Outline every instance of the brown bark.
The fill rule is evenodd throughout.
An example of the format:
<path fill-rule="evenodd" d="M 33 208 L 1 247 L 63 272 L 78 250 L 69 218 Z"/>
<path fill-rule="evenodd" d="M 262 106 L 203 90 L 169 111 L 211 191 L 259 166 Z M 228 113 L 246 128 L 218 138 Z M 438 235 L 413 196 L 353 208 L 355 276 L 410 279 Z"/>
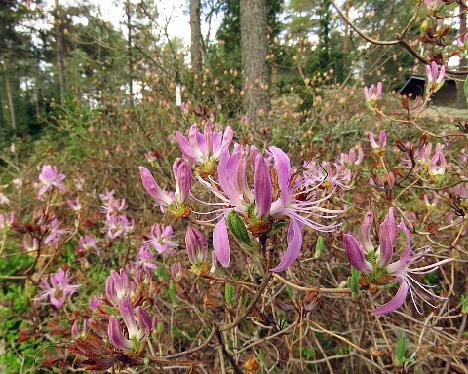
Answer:
<path fill-rule="evenodd" d="M 243 77 L 243 92 L 244 90 L 243 102 L 244 110 L 252 119 L 256 119 L 260 108 L 266 112 L 270 109 L 269 83 L 269 70 L 266 62 L 268 50 L 266 0 L 240 0 L 241 45 Z"/>
<path fill-rule="evenodd" d="M 133 37 L 132 18 L 131 5 L 129 0 L 127 0 L 125 4 L 126 4 L 127 29 L 128 33 L 127 44 L 127 52 L 129 76 L 129 97 L 131 106 L 135 105 L 134 104 L 134 89 L 133 85 L 134 85 L 133 79 L 134 73 L 133 49 L 132 45 L 133 41 L 132 39 Z"/>
<path fill-rule="evenodd" d="M 13 130 L 16 130 L 16 114 L 11 89 L 6 63 L 3 60 L 2 66 L 3 64 L 4 76 L 5 86 L 8 104 L 8 109 L 9 107 L 11 125 Z"/>
<path fill-rule="evenodd" d="M 350 36 L 349 27 L 348 23 L 344 22 L 344 32 L 343 49 L 343 53 L 346 54 L 347 54 L 349 50 L 349 46 Z M 345 0 L 345 13 L 346 17 L 349 17 L 350 6 L 350 2 L 349 0 Z"/>
<path fill-rule="evenodd" d="M 467 6 L 460 2 L 459 12 L 460 10 L 459 23 L 460 21 L 459 34 L 462 40 L 467 31 L 467 21 L 466 17 Z M 467 99 L 464 93 L 464 82 L 457 82 L 457 107 L 465 109 L 467 106 Z M 467 58 L 464 56 L 460 57 L 459 64 L 459 70 L 465 70 L 467 65 Z M 467 76 L 460 76 L 459 78 L 464 80 Z"/>
<path fill-rule="evenodd" d="M 191 54 L 191 59 L 192 71 L 195 73 L 200 73 L 202 66 L 201 41 L 202 41 L 201 26 L 200 14 L 201 0 L 190 0 L 190 18 L 191 40 L 191 46 L 190 50 Z"/>
<path fill-rule="evenodd" d="M 54 11 L 55 34 L 57 53 L 57 65 L 60 94 L 61 101 L 63 102 L 64 97 L 66 88 L 65 75 L 65 67 L 64 34 L 64 27 L 60 4 L 59 0 L 55 0 L 55 13 Z"/>

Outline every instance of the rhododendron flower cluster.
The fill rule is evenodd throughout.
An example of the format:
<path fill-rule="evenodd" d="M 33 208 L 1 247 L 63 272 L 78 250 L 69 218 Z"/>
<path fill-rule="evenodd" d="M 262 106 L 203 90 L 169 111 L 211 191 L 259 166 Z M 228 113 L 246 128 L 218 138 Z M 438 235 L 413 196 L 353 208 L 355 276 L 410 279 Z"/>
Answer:
<path fill-rule="evenodd" d="M 395 296 L 387 303 L 373 310 L 373 314 L 379 316 L 394 311 L 402 306 L 409 293 L 416 309 L 420 313 L 415 298 L 417 296 L 426 303 L 434 307 L 426 298 L 430 297 L 441 298 L 431 290 L 431 286 L 425 285 L 414 278 L 416 275 L 429 273 L 434 271 L 440 266 L 453 260 L 446 259 L 425 266 L 415 267 L 411 266 L 424 260 L 426 255 L 431 251 L 429 246 L 413 250 L 411 244 L 411 235 L 409 230 L 402 219 L 399 226 L 406 238 L 406 246 L 397 261 L 391 262 L 397 237 L 397 227 L 394 215 L 394 208 L 390 208 L 384 220 L 379 227 L 379 247 L 374 247 L 371 242 L 371 232 L 373 220 L 373 213 L 368 211 L 360 228 L 359 240 L 349 233 L 343 235 L 344 248 L 349 261 L 354 268 L 364 273 L 368 281 L 377 284 L 383 284 L 394 280 L 401 284 Z"/>

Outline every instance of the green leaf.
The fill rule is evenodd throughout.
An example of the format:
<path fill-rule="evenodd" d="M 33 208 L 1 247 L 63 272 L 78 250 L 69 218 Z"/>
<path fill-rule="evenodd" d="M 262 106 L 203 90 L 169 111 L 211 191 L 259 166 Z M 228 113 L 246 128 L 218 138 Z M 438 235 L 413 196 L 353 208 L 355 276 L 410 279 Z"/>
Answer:
<path fill-rule="evenodd" d="M 171 279 L 168 291 L 169 295 L 169 297 L 173 306 L 176 306 L 177 304 L 176 288 L 175 284 Z"/>
<path fill-rule="evenodd" d="M 317 240 L 315 248 L 314 259 L 318 259 L 321 255 L 325 246 L 325 242 L 323 237 L 321 236 L 319 236 Z"/>
<path fill-rule="evenodd" d="M 101 305 L 101 308 L 108 314 L 115 316 L 119 316 L 119 312 L 116 311 L 113 307 L 106 305 Z"/>
<path fill-rule="evenodd" d="M 240 216 L 231 209 L 227 217 L 227 222 L 229 230 L 238 241 L 248 246 L 251 246 L 251 240 L 249 234 L 243 221 Z"/>
<path fill-rule="evenodd" d="M 225 299 L 226 303 L 230 306 L 232 306 L 232 304 L 234 289 L 231 283 L 225 283 Z"/>
<path fill-rule="evenodd" d="M 164 323 L 160 321 L 157 324 L 157 331 L 158 335 L 161 335 L 163 333 L 164 327 Z"/>
<path fill-rule="evenodd" d="M 460 298 L 461 303 L 462 307 L 462 312 L 463 314 L 467 314 L 468 312 L 468 295 L 461 295 Z"/>
<path fill-rule="evenodd" d="M 351 269 L 351 275 L 348 280 L 348 285 L 352 291 L 352 293 L 353 297 L 357 297 L 359 294 L 360 287 L 359 282 L 361 275 L 361 273 L 353 267 Z"/>
<path fill-rule="evenodd" d="M 403 365 L 406 361 L 405 355 L 406 349 L 406 339 L 405 335 L 403 335 L 398 338 L 395 349 L 395 362 L 397 366 L 399 366 Z"/>
<path fill-rule="evenodd" d="M 271 228 L 267 234 L 268 237 L 272 237 L 276 235 L 280 229 L 288 223 L 288 221 L 282 219 L 277 221 L 276 221 L 273 223 Z"/>

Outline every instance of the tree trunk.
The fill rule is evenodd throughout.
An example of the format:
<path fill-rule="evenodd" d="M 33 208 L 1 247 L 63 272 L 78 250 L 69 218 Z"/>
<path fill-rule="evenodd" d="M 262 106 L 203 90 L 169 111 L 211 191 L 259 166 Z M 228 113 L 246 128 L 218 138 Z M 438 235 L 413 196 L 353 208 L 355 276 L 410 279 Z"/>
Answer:
<path fill-rule="evenodd" d="M 349 51 L 350 32 L 348 23 L 344 21 L 344 30 L 343 49 L 343 54 L 346 55 Z M 345 0 L 345 14 L 349 19 L 350 6 L 350 2 L 349 0 Z"/>
<path fill-rule="evenodd" d="M 467 31 L 467 21 L 466 16 L 467 6 L 461 4 L 459 8 L 460 13 L 459 20 L 460 21 L 459 34 L 462 40 Z M 464 109 L 467 107 L 467 99 L 464 93 L 464 82 L 457 82 L 457 107 Z M 467 58 L 463 56 L 459 60 L 459 70 L 466 70 L 467 66 Z M 459 76 L 459 78 L 464 80 L 467 76 Z"/>
<path fill-rule="evenodd" d="M 16 131 L 16 114 L 11 89 L 6 63 L 3 61 L 4 78 L 8 105 L 10 116 L 11 125 L 13 130 Z"/>
<path fill-rule="evenodd" d="M 134 67 L 132 41 L 133 36 L 132 19 L 132 14 L 130 0 L 126 0 L 126 5 L 127 29 L 128 30 L 127 47 L 128 68 L 129 72 L 129 93 L 130 103 L 133 108 L 134 102 L 134 86 L 133 88 Z"/>
<path fill-rule="evenodd" d="M 270 107 L 269 84 L 269 71 L 266 60 L 268 51 L 266 0 L 240 0 L 241 47 L 243 76 L 243 89 L 244 93 L 243 100 L 244 110 L 253 120 L 257 119 L 260 110 L 269 111 Z"/>
<path fill-rule="evenodd" d="M 63 43 L 64 39 L 64 27 L 59 0 L 55 0 L 55 12 L 54 16 L 55 28 L 55 32 L 57 55 L 57 64 L 61 102 L 63 103 L 66 89 L 65 74 L 65 64 L 64 47 Z"/>
<path fill-rule="evenodd" d="M 202 65 L 201 46 L 202 37 L 201 30 L 200 10 L 201 4 L 201 0 L 190 0 L 190 18 L 191 40 L 191 59 L 192 71 L 195 73 L 200 73 Z"/>

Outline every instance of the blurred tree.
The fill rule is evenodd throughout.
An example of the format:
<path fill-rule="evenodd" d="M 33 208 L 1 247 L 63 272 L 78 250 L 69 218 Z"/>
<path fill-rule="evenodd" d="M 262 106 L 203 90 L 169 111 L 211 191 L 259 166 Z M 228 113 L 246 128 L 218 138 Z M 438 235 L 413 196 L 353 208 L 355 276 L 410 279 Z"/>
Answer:
<path fill-rule="evenodd" d="M 268 45 L 267 36 L 267 13 L 265 0 L 240 0 L 241 45 L 243 86 L 244 95 L 243 100 L 244 111 L 253 119 L 257 118 L 260 109 L 266 111 L 270 110 L 269 84 L 269 72 L 267 64 Z"/>
<path fill-rule="evenodd" d="M 65 77 L 66 73 L 65 68 L 65 57 L 64 38 L 64 34 L 66 27 L 64 16 L 59 0 L 55 0 L 55 6 L 53 14 L 54 18 L 54 33 L 56 44 L 57 66 L 59 87 L 60 91 L 60 99 L 62 103 L 65 97 L 66 89 L 66 84 Z"/>
<path fill-rule="evenodd" d="M 200 12 L 201 4 L 200 0 L 190 0 L 190 18 L 191 40 L 191 61 L 192 69 L 194 73 L 200 73 L 202 64 L 202 55 L 201 51 L 202 47 L 202 38 L 201 27 Z"/>

